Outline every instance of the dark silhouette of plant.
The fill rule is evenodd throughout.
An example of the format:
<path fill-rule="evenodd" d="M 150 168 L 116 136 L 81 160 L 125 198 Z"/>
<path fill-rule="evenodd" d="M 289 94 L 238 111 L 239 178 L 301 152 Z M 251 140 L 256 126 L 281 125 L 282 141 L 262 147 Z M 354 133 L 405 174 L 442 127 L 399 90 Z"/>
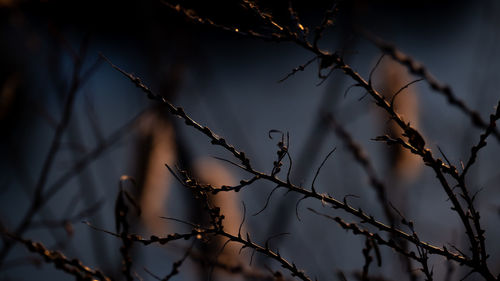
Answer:
<path fill-rule="evenodd" d="M 111 55 L 100 55 L 95 65 L 85 72 L 81 70 L 86 48 L 85 40 L 74 62 L 74 71 L 61 118 L 58 123 L 29 207 L 17 228 L 11 230 L 2 225 L 4 241 L 0 256 L 0 266 L 5 266 L 5 261 L 15 243 L 19 243 L 65 272 L 81 280 L 142 279 L 136 271 L 137 250 L 152 244 L 171 245 L 173 241 L 190 240 L 189 246 L 179 248 L 179 257 L 161 277 L 145 266 L 144 271 L 154 279 L 169 280 L 184 272 L 186 267 L 197 268 L 201 279 L 243 278 L 249 280 L 283 280 L 288 279 L 315 280 L 316 272 L 308 272 L 295 262 L 287 249 L 280 250 L 279 244 L 288 229 L 287 222 L 294 205 L 296 218 L 301 221 L 300 204 L 307 199 L 313 207 L 307 207 L 309 219 L 317 217 L 326 225 L 335 224 L 350 234 L 363 238 L 359 256 L 364 261 L 353 274 L 347 274 L 341 269 L 337 271 L 338 280 L 389 280 L 400 277 L 371 275 L 373 266 L 395 266 L 383 264 L 389 248 L 400 259 L 409 280 L 435 280 L 433 256 L 447 260 L 448 270 L 444 280 L 452 279 L 453 268 L 457 266 L 466 272 L 463 280 L 473 274 L 483 280 L 498 280 L 500 276 L 495 267 L 489 259 L 491 252 L 486 241 L 486 232 L 476 200 L 478 193 L 471 186 L 469 175 L 489 137 L 496 146 L 500 141 L 500 133 L 496 125 L 500 115 L 500 100 L 487 119 L 456 95 L 449 86 L 445 85 L 432 76 L 428 69 L 408 55 L 359 26 L 347 27 L 352 34 L 370 41 L 383 54 L 366 78 L 347 63 L 345 51 L 324 49 L 320 45 L 330 31 L 335 30 L 338 17 L 342 14 L 345 2 L 335 1 L 324 12 L 318 26 L 310 26 L 299 18 L 300 13 L 289 1 L 287 9 L 279 10 L 264 8 L 264 3 L 242 0 L 233 14 L 241 13 L 251 20 L 241 22 L 210 14 L 210 9 L 200 10 L 167 1 L 163 3 L 180 21 L 184 19 L 214 29 L 269 42 L 288 42 L 305 50 L 312 57 L 278 81 L 285 83 L 317 61 L 320 84 L 328 79 L 335 71 L 354 82 L 345 92 L 346 96 L 352 88 L 360 88 L 379 110 L 394 127 L 388 134 L 373 136 L 374 140 L 413 154 L 437 180 L 437 184 L 447 197 L 446 203 L 458 218 L 466 243 L 465 248 L 457 245 L 441 246 L 418 235 L 419 223 L 405 216 L 407 210 L 394 206 L 391 195 L 394 182 L 384 179 L 369 154 L 338 118 L 338 114 L 329 108 L 317 111 L 322 128 L 331 131 L 337 136 L 345 150 L 360 166 L 375 194 L 375 202 L 382 211 L 381 218 L 366 211 L 349 199 L 357 196 L 349 194 L 342 197 L 334 193 L 322 192 L 317 181 L 327 162 L 333 160 L 340 147 L 332 148 L 317 167 L 305 167 L 315 174 L 310 185 L 294 178 L 296 162 L 291 153 L 291 132 L 269 129 L 269 138 L 277 142 L 277 151 L 269 173 L 259 166 L 250 154 L 245 153 L 222 134 L 220 135 L 171 100 L 173 96 L 155 92 L 138 77 L 114 62 Z M 155 110 L 169 113 L 172 119 L 164 119 L 160 127 L 179 126 L 175 119 L 180 119 L 184 126 L 201 134 L 211 144 L 229 153 L 230 158 L 214 157 L 246 175 L 233 185 L 218 184 L 202 179 L 194 168 L 188 152 L 178 149 L 178 166 L 165 162 L 165 170 L 196 199 L 187 205 L 194 209 L 196 218 L 188 221 L 175 215 L 161 218 L 183 224 L 187 231 L 179 231 L 165 228 L 169 233 L 142 234 L 140 224 L 141 208 L 147 207 L 147 202 L 140 201 L 140 187 L 131 176 L 122 176 L 115 204 L 115 231 L 90 221 L 85 225 L 100 235 L 120 239 L 121 274 L 85 266 L 79 259 L 69 259 L 60 252 L 23 237 L 42 209 L 64 186 L 71 179 L 138 123 L 141 115 L 100 141 L 96 147 L 72 165 L 68 171 L 50 185 L 48 180 L 70 120 L 78 90 L 103 61 L 123 75 L 156 104 Z M 450 106 L 456 108 L 467 117 L 472 125 L 481 131 L 461 167 L 456 167 L 438 147 L 444 160 L 438 157 L 429 138 L 399 108 L 397 103 L 406 98 L 405 93 L 418 82 L 427 83 L 434 92 L 444 97 Z M 275 216 L 282 222 L 275 225 L 281 232 L 268 234 L 246 225 L 247 213 L 245 203 L 242 211 L 222 207 L 220 194 L 256 191 L 263 186 L 271 187 L 263 208 L 254 215 L 262 214 L 272 203 L 271 198 L 278 189 L 298 196 L 287 201 Z M 377 90 L 374 74 L 384 59 L 392 59 L 418 78 L 399 86 L 397 91 L 388 93 Z M 228 220 L 229 212 L 242 213 L 243 218 L 238 226 Z M 244 262 L 243 251 L 250 252 L 249 267 Z M 267 259 L 253 263 L 255 252 Z M 135 188 L 132 192 L 124 186 L 129 179 Z M 229 245 L 237 245 L 239 253 L 229 252 Z M 281 265 L 282 271 L 271 269 L 273 265 Z M 177 138 L 175 145 L 182 146 L 183 142 Z M 259 235 L 263 233 L 267 235 L 264 241 Z M 188 260 L 194 261 L 193 265 L 186 265 Z M 75 220 L 69 216 L 65 222 Z"/>

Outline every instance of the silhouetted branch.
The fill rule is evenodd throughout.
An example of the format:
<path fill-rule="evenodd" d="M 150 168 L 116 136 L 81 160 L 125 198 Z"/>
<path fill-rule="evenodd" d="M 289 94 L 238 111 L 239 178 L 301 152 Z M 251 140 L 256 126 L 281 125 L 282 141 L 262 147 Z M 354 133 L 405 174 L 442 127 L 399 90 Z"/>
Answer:
<path fill-rule="evenodd" d="M 164 98 L 155 94 L 137 78 L 114 66 L 133 81 L 137 86 L 147 93 L 151 97 L 162 103 L 169 109 L 171 113 L 186 120 L 186 124 L 202 132 L 211 139 L 213 144 L 222 146 L 236 157 L 241 160 L 244 170 L 252 174 L 257 177 L 274 183 L 289 190 L 320 201 L 326 203 L 331 204 L 332 208 L 340 209 L 361 219 L 364 223 L 368 223 L 380 230 L 394 234 L 398 237 L 406 240 L 427 250 L 432 254 L 437 254 L 473 267 L 472 261 L 468 260 L 462 256 L 423 242 L 418 241 L 409 234 L 382 223 L 365 213 L 360 209 L 353 208 L 345 202 L 340 201 L 326 194 L 322 194 L 318 193 L 279 179 L 274 175 L 267 174 L 256 170 L 249 165 L 249 160 L 239 151 L 223 139 L 213 133 L 210 129 L 199 124 L 190 117 L 181 109 L 173 105 Z M 451 190 L 440 169 L 450 169 L 440 161 L 434 159 L 430 150 L 424 148 L 419 140 L 422 138 L 418 132 L 407 124 L 403 122 L 381 95 L 372 90 L 372 95 L 382 103 L 382 107 L 394 115 L 394 119 L 399 120 L 406 131 L 410 144 L 400 139 L 397 142 L 404 144 L 415 153 L 421 155 L 425 160 L 427 165 L 433 167 L 449 196 L 452 201 L 459 206 L 458 200 Z M 194 190 L 199 190 L 205 192 L 217 192 L 218 189 L 206 184 L 200 184 L 184 173 L 186 179 L 182 181 Z M 466 223 L 473 237 L 473 232 L 461 206 L 458 212 Z M 363 81 L 357 74 L 352 74 Z"/>
<path fill-rule="evenodd" d="M 465 102 L 456 97 L 452 90 L 449 86 L 443 84 L 434 78 L 426 68 L 422 64 L 417 62 L 412 58 L 399 50 L 393 45 L 366 31 L 362 31 L 362 34 L 374 44 L 383 52 L 407 67 L 410 71 L 412 73 L 423 78 L 428 82 L 432 89 L 445 96 L 448 102 L 452 105 L 457 107 L 466 114 L 474 125 L 485 130 L 488 126 L 488 123 L 482 119 L 479 113 L 469 108 Z M 500 141 L 500 132 L 496 128 L 491 132 L 494 134 L 498 141 Z"/>
<path fill-rule="evenodd" d="M 53 263 L 55 267 L 69 274 L 75 276 L 79 280 L 87 280 L 94 279 L 90 277 L 92 277 L 107 281 L 111 281 L 112 279 L 108 277 L 101 271 L 97 269 L 93 269 L 89 267 L 84 265 L 80 260 L 76 259 L 70 259 L 60 252 L 56 251 L 52 251 L 46 248 L 43 244 L 29 240 L 21 238 L 15 234 L 9 233 L 4 230 L 3 229 L 2 234 L 22 244 L 31 252 L 37 253 L 44 258 L 45 262 L 49 263 Z"/>

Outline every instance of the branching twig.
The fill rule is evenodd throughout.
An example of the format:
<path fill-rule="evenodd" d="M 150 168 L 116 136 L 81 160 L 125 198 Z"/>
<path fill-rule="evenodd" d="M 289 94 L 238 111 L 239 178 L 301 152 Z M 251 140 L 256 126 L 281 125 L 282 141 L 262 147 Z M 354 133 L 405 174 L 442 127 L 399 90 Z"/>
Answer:
<path fill-rule="evenodd" d="M 304 188 L 282 180 L 274 176 L 257 171 L 249 164 L 250 160 L 241 152 L 211 131 L 210 129 L 199 124 L 190 117 L 180 108 L 173 105 L 166 99 L 155 94 L 136 77 L 111 64 L 117 69 L 130 79 L 142 90 L 147 93 L 150 98 L 157 100 L 162 103 L 169 109 L 171 113 L 185 120 L 186 124 L 193 127 L 204 134 L 212 140 L 212 144 L 222 146 L 242 162 L 242 168 L 257 177 L 274 183 L 289 190 L 318 200 L 329 204 L 336 209 L 341 209 L 359 218 L 365 223 L 371 224 L 381 231 L 385 231 L 397 235 L 399 238 L 407 240 L 412 243 L 416 243 L 433 254 L 438 254 L 455 261 L 473 266 L 472 262 L 461 255 L 449 252 L 446 248 L 442 249 L 423 242 L 416 241 L 411 235 L 387 225 L 383 224 L 361 210 L 352 207 L 345 202 L 342 202 L 328 195 L 310 191 Z M 410 142 L 409 144 L 400 139 L 398 142 L 403 144 L 415 153 L 423 156 L 428 165 L 433 167 L 438 174 L 438 178 L 442 181 L 446 190 L 459 207 L 460 205 L 451 190 L 441 172 L 441 169 L 451 169 L 440 161 L 433 158 L 430 150 L 424 148 L 418 140 L 422 138 L 417 131 L 402 121 L 398 114 L 394 112 L 385 99 L 368 85 L 360 76 L 347 66 L 343 65 L 344 70 L 363 83 L 364 87 L 369 87 L 371 95 L 375 97 L 383 108 L 390 112 L 402 127 L 404 127 Z M 202 190 L 205 192 L 212 192 L 218 189 L 208 185 L 202 185 L 188 178 L 188 182 L 192 184 L 192 188 Z M 461 216 L 467 221 L 466 215 L 462 211 Z"/>
<path fill-rule="evenodd" d="M 465 102 L 456 97 L 452 90 L 449 86 L 443 84 L 434 78 L 426 68 L 421 64 L 415 61 L 414 59 L 398 50 L 395 46 L 368 32 L 363 31 L 362 34 L 385 53 L 389 55 L 394 59 L 407 67 L 410 71 L 410 72 L 423 78 L 428 82 L 432 89 L 445 96 L 450 104 L 458 108 L 468 116 L 473 124 L 478 127 L 484 129 L 488 128 L 488 123 L 482 119 L 479 113 L 469 108 Z M 498 141 L 500 141 L 500 132 L 496 128 L 491 132 L 494 134 Z"/>
<path fill-rule="evenodd" d="M 97 269 L 93 269 L 89 267 L 84 265 L 80 260 L 76 259 L 70 259 L 60 252 L 47 249 L 43 244 L 22 238 L 14 234 L 3 231 L 2 234 L 22 244 L 30 251 L 38 254 L 44 258 L 47 263 L 53 263 L 55 267 L 70 274 L 74 276 L 79 280 L 91 280 L 97 278 L 101 280 L 109 281 L 113 280 L 107 276 L 101 271 Z"/>
<path fill-rule="evenodd" d="M 399 145 L 420 157 L 424 163 L 433 170 L 441 186 L 447 195 L 465 230 L 472 252 L 472 260 L 460 254 L 451 253 L 445 248 L 436 247 L 421 241 L 414 234 L 409 234 L 394 227 L 383 224 L 361 210 L 351 207 L 346 201 L 342 202 L 329 195 L 317 193 L 314 187 L 309 190 L 278 178 L 279 165 L 286 152 L 282 154 L 270 175 L 256 170 L 250 164 L 250 160 L 240 151 L 206 127 L 199 124 L 186 114 L 180 107 L 176 107 L 163 97 L 155 94 L 136 77 L 111 64 L 116 69 L 126 76 L 152 99 L 163 103 L 172 114 L 184 120 L 186 124 L 205 134 L 214 145 L 218 145 L 229 151 L 242 163 L 237 166 L 256 177 L 276 184 L 276 188 L 283 187 L 287 190 L 301 194 L 304 199 L 309 197 L 331 205 L 334 209 L 340 209 L 361 219 L 363 223 L 371 225 L 380 231 L 384 231 L 415 245 L 419 250 L 420 256 L 401 248 L 392 240 L 385 240 L 379 235 L 360 228 L 355 224 L 346 223 L 340 217 L 332 218 L 344 228 L 352 230 L 356 234 L 361 234 L 373 238 L 379 245 L 387 245 L 403 255 L 421 262 L 428 254 L 437 254 L 466 265 L 488 280 L 495 280 L 485 262 L 487 257 L 484 248 L 484 237 L 479 222 L 479 214 L 475 212 L 472 203 L 473 197 L 469 196 L 463 178 L 470 166 L 474 163 L 478 150 L 485 145 L 485 139 L 490 133 L 499 136 L 494 124 L 495 116 L 489 124 L 482 120 L 478 114 L 467 107 L 464 103 L 454 96 L 450 88 L 446 86 L 442 86 L 430 76 L 423 66 L 418 65 L 412 60 L 395 49 L 378 41 L 375 42 L 383 51 L 404 64 L 414 73 L 427 80 L 432 87 L 447 97 L 450 104 L 457 106 L 469 116 L 475 125 L 488 130 L 481 137 L 478 145 L 473 147 L 470 164 L 465 166 L 461 177 L 456 167 L 435 157 L 430 149 L 426 148 L 426 141 L 419 131 L 410 125 L 394 108 L 394 100 L 402 90 L 413 82 L 404 87 L 389 101 L 371 86 L 371 78 L 367 81 L 350 66 L 346 63 L 341 55 L 320 49 L 317 44 L 325 28 L 331 24 L 332 10 L 327 15 L 317 30 L 315 39 L 311 42 L 288 27 L 277 23 L 271 15 L 263 12 L 255 2 L 244 0 L 243 5 L 258 16 L 263 25 L 264 33 L 248 32 L 242 33 L 239 29 L 217 25 L 212 21 L 198 16 L 192 11 L 179 6 L 167 5 L 196 22 L 261 39 L 276 41 L 291 41 L 311 52 L 319 59 L 320 77 L 322 69 L 331 71 L 338 69 L 355 81 L 356 86 L 363 88 L 379 108 L 383 109 L 389 116 L 403 131 L 402 138 L 394 138 L 383 136 L 376 139 L 391 144 Z M 209 185 L 200 185 L 184 173 L 183 182 L 192 189 L 200 193 L 207 192 L 215 192 L 215 188 Z M 461 186 L 462 194 L 468 206 L 464 208 L 448 179 L 445 175 L 451 175 Z M 354 154 L 366 169 L 372 169 L 353 147 Z M 218 213 L 212 213 L 212 219 L 217 220 Z M 217 231 L 216 235 L 229 237 Z M 245 245 L 246 241 L 234 240 Z M 428 279 L 431 272 L 427 267 Z M 228 187 L 225 191 L 233 190 Z"/>

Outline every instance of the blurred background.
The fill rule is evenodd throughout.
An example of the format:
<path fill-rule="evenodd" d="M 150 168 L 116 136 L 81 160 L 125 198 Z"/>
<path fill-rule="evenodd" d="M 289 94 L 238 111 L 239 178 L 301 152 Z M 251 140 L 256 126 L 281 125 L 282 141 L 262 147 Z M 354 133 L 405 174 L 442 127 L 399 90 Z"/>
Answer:
<path fill-rule="evenodd" d="M 201 180 L 215 185 L 234 184 L 251 176 L 213 156 L 231 159 L 230 153 L 211 145 L 207 138 L 150 101 L 129 80 L 98 57 L 100 53 L 126 71 L 137 75 L 149 86 L 248 155 L 257 169 L 271 173 L 281 134 L 268 135 L 271 129 L 289 133 L 289 149 L 293 162 L 291 180 L 308 188 L 321 162 L 333 148 L 337 148 L 321 170 L 315 184 L 317 190 L 347 201 L 384 221 L 383 211 L 364 171 L 322 116 L 329 112 L 360 144 L 372 161 L 379 178 L 387 185 L 390 202 L 414 222 L 421 239 L 438 246 L 468 248 L 463 228 L 431 170 L 412 157 L 371 139 L 387 133 L 398 134 L 387 117 L 358 87 L 346 91 L 353 82 L 336 70 L 325 80 L 319 78 L 317 61 L 280 83 L 292 69 L 309 61 L 314 55 L 291 43 L 263 42 L 189 22 L 159 1 L 30 1 L 0 0 L 0 220 L 2 228 L 12 231 L 18 230 L 35 197 L 36 189 L 55 193 L 34 215 L 22 236 L 45 244 L 119 279 L 121 275 L 120 240 L 81 223 L 85 220 L 100 228 L 115 231 L 115 203 L 120 187 L 133 194 L 142 210 L 140 218 L 132 208 L 129 214 L 133 232 L 145 235 L 189 231 L 189 226 L 158 218 L 163 215 L 201 223 L 200 206 L 172 177 L 163 164 L 185 168 Z M 372 44 L 352 31 L 360 27 L 392 43 L 424 65 L 487 121 L 500 97 L 496 89 L 500 64 L 499 38 L 500 3 L 493 0 L 474 1 L 357 1 L 341 4 L 333 27 L 329 29 L 319 44 L 324 49 L 341 52 L 349 64 L 366 79 L 382 53 Z M 338 210 L 324 209 L 318 201 L 304 200 L 295 208 L 298 197 L 279 188 L 270 198 L 268 207 L 258 214 L 274 186 L 260 181 L 238 192 L 211 199 L 227 213 L 227 228 L 236 233 L 246 205 L 245 231 L 261 244 L 275 234 L 290 233 L 270 240 L 270 245 L 318 280 L 335 280 L 339 269 L 352 281 L 363 266 L 364 238 L 351 235 L 329 220 L 307 211 L 307 207 L 352 221 L 358 221 Z M 438 146 L 455 167 L 469 158 L 470 147 L 477 142 L 481 131 L 472 126 L 468 118 L 422 81 L 409 87 L 398 99 L 398 106 L 406 120 L 421 130 L 434 154 L 440 156 Z M 500 273 L 500 244 L 494 239 L 499 236 L 500 193 L 499 144 L 492 136 L 468 176 L 472 193 L 481 190 L 476 200 L 486 234 L 493 274 Z M 17 244 L 6 252 L 7 239 L 2 241 L 3 253 L 0 280 L 68 280 L 73 279 Z M 192 243 L 183 240 L 163 246 L 133 246 L 135 279 L 155 280 L 148 271 L 163 278 Z M 226 25 L 254 26 L 259 19 L 235 1 L 187 1 L 179 4 Z M 388 96 L 415 78 L 385 56 L 373 74 L 374 85 Z M 325 10 L 331 7 L 331 1 L 291 1 L 301 20 L 312 29 L 319 24 Z M 370 274 L 400 281 L 407 275 L 399 258 L 390 249 L 382 248 L 383 267 L 371 266 Z M 436 280 L 461 279 L 468 272 L 440 257 L 430 257 Z M 205 280 L 210 271 L 193 257 L 181 267 L 177 280 Z M 256 253 L 251 271 L 267 276 L 281 267 Z M 260 1 L 263 9 L 279 18 L 287 15 L 288 1 Z M 248 266 L 251 252 L 235 253 L 235 249 L 226 249 L 228 260 Z M 196 247 L 201 255 L 216 256 L 217 248 Z M 236 277 L 219 272 L 214 279 L 232 280 Z M 285 178 L 289 163 L 285 160 L 280 177 Z"/>

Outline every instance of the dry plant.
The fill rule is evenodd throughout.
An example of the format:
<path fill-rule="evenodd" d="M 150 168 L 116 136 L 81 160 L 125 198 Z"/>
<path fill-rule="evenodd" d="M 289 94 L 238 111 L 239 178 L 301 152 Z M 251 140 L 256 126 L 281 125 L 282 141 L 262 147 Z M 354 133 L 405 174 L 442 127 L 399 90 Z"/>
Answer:
<path fill-rule="evenodd" d="M 388 178 L 384 178 L 362 143 L 351 134 L 335 112 L 327 110 L 319 112 L 321 128 L 333 131 L 340 143 L 323 157 L 319 165 L 305 167 L 315 175 L 310 184 L 298 181 L 294 174 L 296 162 L 290 151 L 292 133 L 270 128 L 269 138 L 277 142 L 275 158 L 270 171 L 266 171 L 236 145 L 172 102 L 172 95 L 156 93 L 138 77 L 113 61 L 112 56 L 101 55 L 90 69 L 82 72 L 82 64 L 86 51 L 86 40 L 74 57 L 74 69 L 61 118 L 56 125 L 55 134 L 33 193 L 31 202 L 18 226 L 11 228 L 2 223 L 3 244 L 0 254 L 0 264 L 4 267 L 14 245 L 20 244 L 78 280 L 141 280 L 145 278 L 169 280 L 187 271 L 195 271 L 198 279 L 287 280 L 315 280 L 318 273 L 305 271 L 302 266 L 294 261 L 297 252 L 278 246 L 287 234 L 286 217 L 296 216 L 299 221 L 304 212 L 308 212 L 307 220 L 317 220 L 326 228 L 334 224 L 359 239 L 362 252 L 334 253 L 339 256 L 358 254 L 362 262 L 355 272 L 328 268 L 329 280 L 392 280 L 406 278 L 413 280 L 442 280 L 474 278 L 481 280 L 499 280 L 498 259 L 489 260 L 491 252 L 485 239 L 496 239 L 488 235 L 476 201 L 478 194 L 469 179 L 470 170 L 477 164 L 479 155 L 491 138 L 491 145 L 498 145 L 500 137 L 496 122 L 500 117 L 500 100 L 486 120 L 455 94 L 452 89 L 432 76 L 427 68 L 392 45 L 363 29 L 355 29 L 353 35 L 369 40 L 382 54 L 366 78 L 346 62 L 344 51 L 328 50 L 320 46 L 325 34 L 336 30 L 337 17 L 342 13 L 342 2 L 334 1 L 317 26 L 309 26 L 300 19 L 291 2 L 285 11 L 269 11 L 253 1 L 243 0 L 238 3 L 253 24 L 242 24 L 218 20 L 195 10 L 169 1 L 162 3 L 176 13 L 179 19 L 267 42 L 288 42 L 304 49 L 312 58 L 295 68 L 279 82 L 285 83 L 317 62 L 320 84 L 337 71 L 355 83 L 345 91 L 346 96 L 355 88 L 360 88 L 379 110 L 377 120 L 386 125 L 387 134 L 371 137 L 375 141 L 391 146 L 385 155 L 392 161 Z M 137 164 L 140 175 L 120 177 L 114 212 L 115 229 L 109 229 L 97 221 L 91 220 L 84 222 L 94 235 L 115 237 L 120 245 L 121 273 L 98 269 L 102 265 L 89 266 L 33 239 L 24 238 L 27 231 L 34 226 L 38 215 L 46 218 L 51 214 L 42 214 L 45 205 L 77 174 L 134 127 L 138 128 L 138 151 L 143 157 Z M 73 111 L 76 92 L 103 61 L 119 72 L 156 104 L 154 108 L 139 115 L 107 137 L 102 137 L 97 146 L 75 162 L 60 178 L 49 184 L 48 180 Z M 426 106 L 417 102 L 416 82 L 427 83 L 434 92 L 447 100 L 449 106 L 459 109 L 481 133 L 476 135 L 468 156 L 457 168 L 442 151 L 434 151 L 418 125 L 419 107 Z M 466 239 L 462 246 L 447 240 L 447 245 L 435 244 L 436 239 L 419 235 L 419 222 L 406 217 L 408 196 L 402 190 L 421 174 L 421 170 L 432 171 L 437 185 L 448 198 L 445 202 L 460 222 L 459 236 Z M 372 207 L 356 204 L 351 194 L 337 195 L 333 186 L 326 193 L 318 181 L 328 161 L 334 161 L 337 150 L 345 150 L 362 169 L 375 196 L 374 202 L 382 212 L 373 215 L 365 210 Z M 237 193 L 241 191 L 262 193 L 262 187 L 269 187 L 263 206 L 256 214 L 259 220 L 273 222 L 263 214 L 273 203 L 272 196 L 281 190 L 299 197 L 285 197 L 286 207 L 275 211 L 282 231 L 268 234 L 247 224 L 249 216 L 245 203 L 241 204 Z M 203 135 L 207 142 L 229 153 L 230 158 L 196 159 L 180 148 L 185 145 L 176 135 L 176 126 L 184 126 Z M 136 263 L 143 246 L 152 245 L 177 245 L 172 251 L 179 257 L 160 274 L 149 269 L 140 270 Z M 166 200 L 177 181 L 195 200 L 186 204 L 192 219 L 186 220 L 174 213 L 165 213 Z M 70 222 L 81 220 L 97 206 L 89 206 L 88 210 L 62 220 L 42 223 L 49 228 L 50 224 L 70 226 Z M 384 275 L 376 267 L 403 267 L 404 276 L 388 272 Z M 174 221 L 189 229 L 181 232 L 169 225 Z M 437 267 L 447 267 L 443 276 L 435 277 Z M 235 181 L 234 168 L 246 176 Z M 306 211 L 300 207 L 307 198 L 309 204 Z M 319 243 L 325 247 L 336 242 L 334 237 L 329 243 Z M 175 244 L 175 241 L 189 240 L 189 244 Z M 436 262 L 435 256 L 449 262 Z M 400 258 L 395 261 L 390 259 L 392 254 Z"/>

